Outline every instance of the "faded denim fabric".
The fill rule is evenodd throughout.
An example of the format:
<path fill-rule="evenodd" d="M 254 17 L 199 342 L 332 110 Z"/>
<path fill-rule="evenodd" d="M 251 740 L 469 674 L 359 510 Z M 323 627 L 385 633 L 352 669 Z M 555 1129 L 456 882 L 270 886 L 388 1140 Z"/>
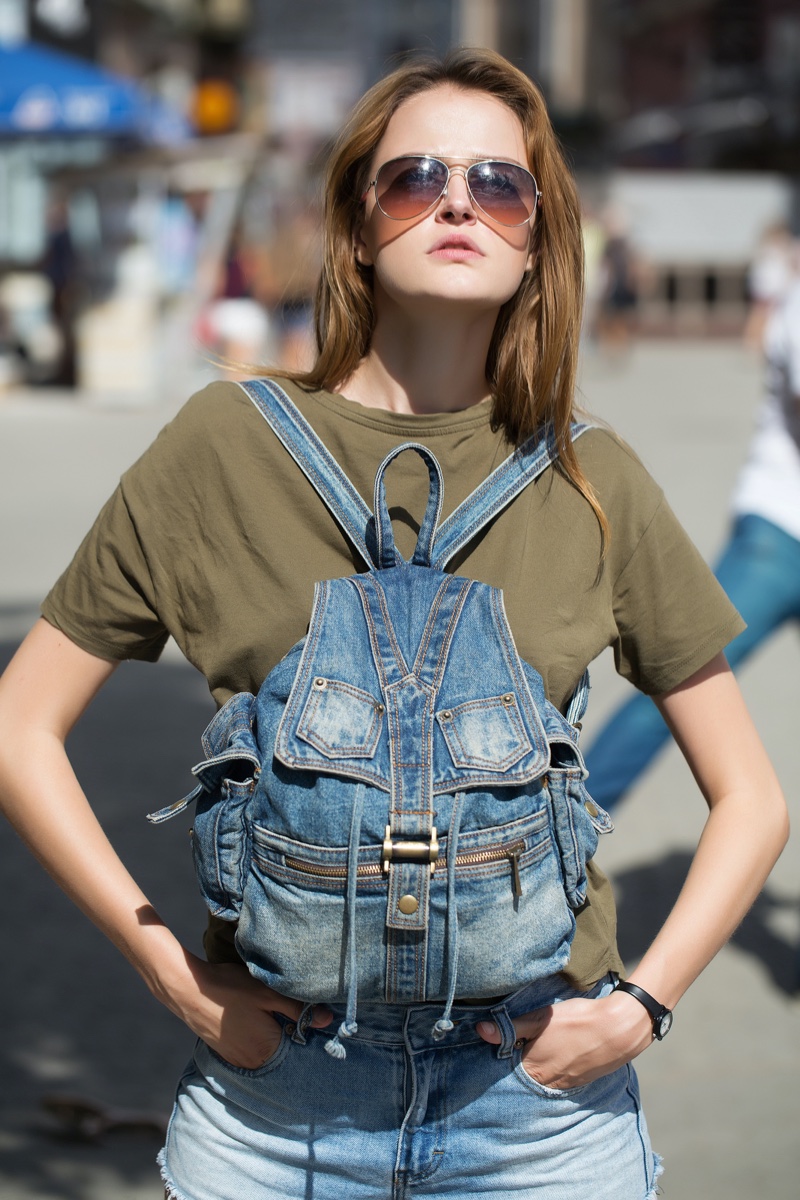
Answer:
<path fill-rule="evenodd" d="M 633 1068 L 628 1065 L 584 1087 L 562 1091 L 542 1086 L 525 1071 L 510 1019 L 542 1005 L 575 995 L 561 979 L 548 979 L 529 986 L 494 1007 L 455 1006 L 453 1030 L 441 1041 L 432 1039 L 433 1006 L 365 1005 L 359 1009 L 359 1029 L 349 1042 L 346 1071 L 324 1053 L 325 1031 L 299 1028 L 280 1017 L 284 1032 L 274 1055 L 259 1070 L 242 1070 L 227 1064 L 201 1042 L 182 1079 L 161 1163 L 168 1194 L 176 1200 L 344 1200 L 465 1200 L 472 1197 L 530 1200 L 654 1200 L 660 1165 L 652 1151 Z M 475 1031 L 478 1021 L 495 1020 L 504 1038 L 499 1048 L 486 1044 Z M 605 995 L 614 985 L 606 978 L 593 994 Z"/>
<path fill-rule="evenodd" d="M 585 864 L 612 823 L 587 795 L 577 729 L 586 701 L 589 680 L 584 679 L 565 718 L 546 698 L 540 675 L 517 655 L 499 589 L 444 572 L 447 561 L 553 460 L 550 439 L 519 449 L 440 526 L 442 473 L 431 451 L 413 442 L 395 448 L 377 471 L 373 516 L 291 402 L 275 385 L 260 380 L 245 389 L 322 495 L 371 567 L 366 573 L 317 584 L 308 634 L 272 672 L 257 695 L 237 694 L 218 712 L 203 736 L 204 760 L 193 770 L 200 783 L 190 797 L 151 817 L 158 822 L 196 800 L 193 841 L 200 890 L 214 915 L 239 922 L 235 945 L 254 976 L 280 992 L 307 1002 L 346 1003 L 346 1016 L 329 1052 L 344 1058 L 340 1038 L 353 1036 L 358 1003 L 443 1003 L 435 1036 L 449 1033 L 454 996 L 499 996 L 553 975 L 566 965 L 575 925 L 573 911 L 586 900 Z M 428 465 L 431 489 L 415 555 L 406 563 L 395 550 L 383 481 L 388 464 L 406 449 L 418 453 Z"/>

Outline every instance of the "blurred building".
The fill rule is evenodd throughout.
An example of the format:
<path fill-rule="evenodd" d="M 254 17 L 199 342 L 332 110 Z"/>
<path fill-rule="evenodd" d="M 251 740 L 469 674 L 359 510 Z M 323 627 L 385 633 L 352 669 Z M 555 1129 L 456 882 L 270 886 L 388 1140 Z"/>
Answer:
<path fill-rule="evenodd" d="M 319 169 L 327 145 L 355 100 L 367 87 L 411 54 L 442 54 L 455 44 L 494 47 L 539 83 L 598 230 L 604 213 L 624 228 L 644 268 L 640 274 L 640 327 L 655 331 L 732 332 L 741 327 L 747 310 L 747 271 L 763 229 L 800 220 L 800 7 L 797 0 L 0 0 L 0 47 L 27 45 L 111 76 L 176 115 L 193 135 L 180 141 L 158 135 L 153 121 L 123 130 L 87 120 L 99 107 L 84 104 L 85 128 L 45 128 L 47 79 L 28 107 L 42 124 L 0 133 L 0 329 L 15 296 L 26 330 L 40 319 L 32 313 L 48 290 L 8 275 L 49 271 L 56 281 L 72 262 L 77 283 L 54 305 L 81 327 L 77 380 L 105 379 L 122 353 L 110 330 L 133 325 L 127 298 L 137 296 L 140 346 L 162 339 L 160 348 L 145 347 L 124 373 L 133 387 L 160 387 L 180 329 L 191 330 L 227 278 L 245 275 L 248 298 L 265 307 L 279 333 L 306 330 L 317 260 Z M 108 369 L 101 350 L 115 345 Z"/>
<path fill-rule="evenodd" d="M 800 7 L 795 0 L 671 0 L 670 4 L 653 0 L 599 3 L 611 34 L 618 82 L 618 124 L 611 139 L 616 159 L 629 165 L 797 171 L 800 157 Z"/>

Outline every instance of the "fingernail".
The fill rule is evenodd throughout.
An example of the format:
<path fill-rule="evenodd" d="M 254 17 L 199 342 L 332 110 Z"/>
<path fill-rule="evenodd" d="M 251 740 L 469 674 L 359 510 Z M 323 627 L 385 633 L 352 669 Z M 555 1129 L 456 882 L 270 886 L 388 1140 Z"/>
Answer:
<path fill-rule="evenodd" d="M 478 1031 L 483 1035 L 489 1037 L 495 1036 L 497 1033 L 497 1028 L 494 1023 L 485 1021 L 480 1021 L 477 1026 Z"/>

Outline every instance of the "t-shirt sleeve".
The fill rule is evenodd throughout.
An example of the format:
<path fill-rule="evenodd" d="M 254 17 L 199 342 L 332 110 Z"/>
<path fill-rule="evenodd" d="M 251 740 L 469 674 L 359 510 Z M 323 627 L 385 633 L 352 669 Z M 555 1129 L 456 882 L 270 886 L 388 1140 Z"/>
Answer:
<path fill-rule="evenodd" d="M 46 620 L 60 630 L 72 641 L 90 653 L 111 660 L 136 659 L 153 662 L 160 656 L 169 635 L 158 614 L 155 590 L 146 556 L 125 498 L 124 487 L 121 483 L 103 508 L 70 564 L 43 601 L 41 611 Z"/>
<path fill-rule="evenodd" d="M 617 671 L 647 694 L 659 694 L 679 685 L 703 666 L 747 627 L 663 497 L 615 582 L 613 602 L 617 633 L 614 649 Z"/>

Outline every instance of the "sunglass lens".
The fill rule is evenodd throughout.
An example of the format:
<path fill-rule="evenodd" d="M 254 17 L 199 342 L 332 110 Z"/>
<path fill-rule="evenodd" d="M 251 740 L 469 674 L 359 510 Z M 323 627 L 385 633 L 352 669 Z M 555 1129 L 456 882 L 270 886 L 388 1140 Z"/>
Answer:
<path fill-rule="evenodd" d="M 529 219 L 534 210 L 536 202 L 536 185 L 530 173 L 512 164 L 488 162 L 481 162 L 470 167 L 467 176 L 469 187 L 475 201 L 486 214 L 499 223 L 508 226 L 520 225 Z"/>
<path fill-rule="evenodd" d="M 390 161 L 383 165 L 378 172 L 376 183 L 376 199 L 381 210 L 389 217 L 401 220 L 418 216 L 432 206 L 442 193 L 447 177 L 447 170 L 443 163 L 436 160 L 422 157 L 407 157 Z"/>

